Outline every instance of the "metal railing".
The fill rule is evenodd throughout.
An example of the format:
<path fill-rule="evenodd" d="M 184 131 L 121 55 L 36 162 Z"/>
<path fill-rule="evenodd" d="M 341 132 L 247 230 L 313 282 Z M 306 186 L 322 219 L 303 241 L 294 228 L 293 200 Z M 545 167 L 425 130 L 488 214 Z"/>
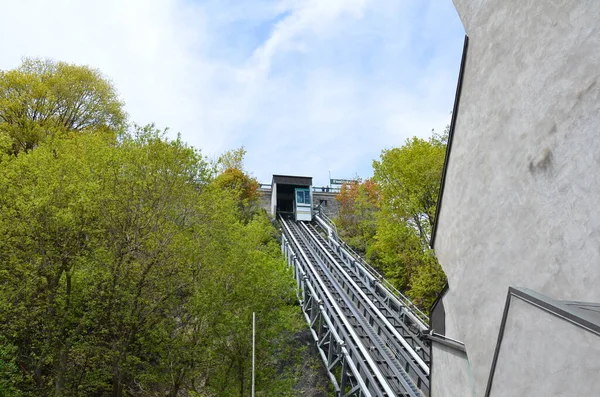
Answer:
<path fill-rule="evenodd" d="M 338 238 L 338 234 L 336 225 L 335 224 L 331 218 L 327 215 L 325 213 L 323 210 L 321 204 L 316 207 L 317 212 L 317 216 L 318 214 L 324 222 L 330 227 L 335 235 L 336 238 Z"/>
<path fill-rule="evenodd" d="M 340 193 L 341 189 L 340 187 L 320 186 L 312 186 L 312 191 L 316 193 L 320 193 L 318 192 L 325 193 Z"/>
<path fill-rule="evenodd" d="M 341 246 L 350 253 L 354 258 L 358 260 L 363 267 L 374 277 L 378 278 L 381 284 L 383 285 L 398 298 L 400 299 L 403 304 L 409 308 L 428 326 L 429 321 L 429 317 L 424 313 L 407 297 L 403 294 L 396 288 L 386 279 L 374 268 L 370 265 L 357 253 L 342 240 L 338 240 Z"/>
<path fill-rule="evenodd" d="M 343 240 L 339 238 L 334 222 L 322 212 L 319 207 L 319 211 L 315 216 L 320 218 L 335 232 L 333 237 L 337 243 L 353 257 L 372 277 L 376 279 L 405 306 L 411 310 L 424 324 L 425 328 L 429 323 L 429 317 L 424 313 L 407 297 L 402 293 L 392 284 L 378 271 L 365 261 L 363 257 L 357 253 L 347 244 Z"/>
<path fill-rule="evenodd" d="M 289 263 L 293 266 L 299 300 L 319 352 L 327 370 L 337 396 L 402 396 L 421 397 L 429 394 L 429 365 L 430 361 L 428 345 L 420 338 L 419 331 L 412 327 L 417 321 L 407 305 L 400 304 L 397 299 L 392 303 L 392 299 L 380 282 L 369 277 L 356 278 L 355 273 L 362 265 L 342 251 L 339 245 L 332 244 L 334 224 L 328 230 L 328 240 L 321 234 L 316 225 L 295 221 L 279 216 L 283 234 L 281 247 Z"/>
<path fill-rule="evenodd" d="M 288 223 L 284 219 L 279 218 L 283 228 L 282 249 L 288 261 L 294 270 L 301 306 L 322 359 L 326 366 L 327 372 L 336 392 L 336 396 L 346 397 L 353 396 L 378 397 L 386 395 L 394 395 L 393 391 L 388 386 L 384 376 L 370 356 L 368 350 L 361 342 L 340 305 L 339 299 L 334 298 L 330 289 L 315 266 L 312 259 L 300 240 L 300 237 L 294 229 L 298 230 L 293 222 Z M 379 391 L 381 387 L 385 387 L 385 392 Z"/>
<path fill-rule="evenodd" d="M 313 193 L 340 193 L 341 189 L 340 187 L 322 186 L 312 186 L 311 189 Z M 272 189 L 272 184 L 260 183 L 258 188 L 264 190 L 268 190 Z"/>

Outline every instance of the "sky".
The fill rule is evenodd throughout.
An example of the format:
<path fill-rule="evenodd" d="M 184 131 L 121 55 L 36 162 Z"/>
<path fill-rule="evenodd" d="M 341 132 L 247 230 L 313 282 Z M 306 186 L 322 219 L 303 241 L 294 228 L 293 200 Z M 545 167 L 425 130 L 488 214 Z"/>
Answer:
<path fill-rule="evenodd" d="M 262 183 L 270 183 L 273 174 L 312 176 L 315 186 L 328 185 L 328 178 L 367 178 L 372 175 L 372 161 L 380 156 L 382 150 L 400 146 L 411 136 L 428 137 L 433 129 L 440 132 L 450 121 L 465 31 L 450 0 L 23 0 L 3 0 L 0 30 L 0 70 L 16 68 L 24 57 L 39 57 L 86 65 L 99 69 L 116 87 L 132 122 L 142 125 L 153 122 L 160 128 L 169 128 L 169 135 L 173 137 L 180 133 L 183 140 L 200 149 L 208 158 L 215 159 L 224 151 L 244 146 L 246 150 L 245 168 Z"/>

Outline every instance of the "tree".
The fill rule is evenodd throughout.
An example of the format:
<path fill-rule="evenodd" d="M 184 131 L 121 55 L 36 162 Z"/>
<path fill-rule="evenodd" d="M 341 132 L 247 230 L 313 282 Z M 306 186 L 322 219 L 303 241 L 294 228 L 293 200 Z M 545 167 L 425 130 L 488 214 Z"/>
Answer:
<path fill-rule="evenodd" d="M 380 195 L 376 184 L 371 180 L 368 179 L 363 182 L 359 180 L 356 182 L 342 185 L 340 193 L 335 197 L 339 204 L 338 216 L 336 220 L 341 232 L 341 236 L 355 249 L 362 254 L 366 253 L 369 245 L 371 243 L 376 231 L 375 221 L 377 212 L 380 206 Z"/>
<path fill-rule="evenodd" d="M 214 182 L 217 187 L 223 190 L 230 192 L 234 197 L 243 219 L 247 222 L 252 219 L 258 209 L 258 203 L 260 198 L 259 191 L 260 184 L 256 179 L 252 177 L 244 170 L 243 165 L 244 158 L 246 151 L 243 146 L 238 149 L 228 151 L 221 155 L 218 160 L 213 166 L 216 176 Z"/>
<path fill-rule="evenodd" d="M 258 181 L 237 168 L 229 168 L 215 178 L 214 182 L 220 189 L 229 191 L 234 196 L 243 219 L 247 221 L 252 218 L 258 207 L 259 193 L 258 191 L 259 185 Z"/>
<path fill-rule="evenodd" d="M 0 71 L 0 134 L 10 137 L 12 144 L 11 152 L 15 154 L 31 150 L 41 142 L 49 138 L 92 130 L 116 130 L 123 127 L 126 117 L 123 107 L 123 103 L 119 101 L 116 91 L 109 81 L 97 70 L 89 67 L 32 58 L 27 58 L 16 70 Z"/>
<path fill-rule="evenodd" d="M 145 126 L 120 135 L 118 140 L 111 133 L 92 133 L 38 143 L 37 149 L 0 160 L 0 280 L 0 376 L 0 388 L 5 394 L 18 389 L 26 396 L 124 396 L 233 395 L 247 395 L 250 377 L 249 362 L 251 312 L 255 311 L 261 322 L 258 361 L 265 394 L 272 379 L 273 349 L 287 320 L 286 314 L 294 305 L 293 280 L 280 254 L 274 228 L 262 212 L 245 219 L 239 211 L 240 197 L 234 188 L 223 188 L 200 153 L 178 140 L 170 140 L 152 126 Z"/>
<path fill-rule="evenodd" d="M 337 198 L 340 205 L 339 214 L 336 220 L 340 234 L 348 243 L 360 253 L 365 255 L 370 263 L 376 268 L 400 290 L 408 294 L 421 309 L 427 310 L 445 284 L 445 275 L 428 245 L 433 225 L 445 152 L 448 128 L 441 135 L 435 134 L 428 140 L 416 138 L 409 139 L 402 147 L 382 151 L 380 159 L 373 162 L 374 176 L 371 180 L 343 186 Z"/>
<path fill-rule="evenodd" d="M 244 158 L 247 152 L 243 146 L 237 149 L 227 151 L 220 156 L 216 163 L 217 172 L 222 173 L 230 169 L 236 169 L 244 172 Z"/>
<path fill-rule="evenodd" d="M 428 140 L 424 140 L 416 137 L 409 140 L 402 147 L 382 151 L 381 160 L 373 162 L 374 178 L 380 188 L 384 198 L 385 210 L 397 219 L 408 222 L 415 227 L 424 244 L 428 244 L 431 234 L 439 192 L 441 175 L 445 154 L 445 141 L 435 136 Z"/>
<path fill-rule="evenodd" d="M 393 218 L 387 213 L 382 210 L 377 214 L 376 225 L 376 233 L 367 251 L 367 259 L 377 268 L 401 291 L 406 291 L 410 288 L 412 276 L 416 270 L 422 263 L 423 251 L 423 246 L 418 236 L 413 227 L 406 223 Z"/>
<path fill-rule="evenodd" d="M 300 319 L 294 299 L 294 282 L 279 250 L 275 230 L 264 213 L 255 210 L 258 182 L 242 171 L 244 148 L 224 154 L 220 176 L 199 152 L 178 139 L 169 139 L 152 125 L 124 128 L 124 114 L 111 86 L 95 70 L 59 63 L 27 59 L 19 69 L 0 74 L 0 297 L 0 395 L 29 397 L 96 396 L 248 396 L 250 378 L 249 361 L 251 312 L 257 312 L 262 336 L 257 340 L 259 392 L 266 396 L 291 395 L 291 372 L 282 378 L 275 369 L 290 361 L 280 353 L 290 339 L 283 330 Z"/>
<path fill-rule="evenodd" d="M 406 292 L 421 308 L 428 309 L 444 286 L 445 276 L 432 251 L 429 247 L 429 243 L 434 220 L 446 147 L 447 130 L 441 135 L 434 134 L 428 141 L 415 137 L 409 140 L 402 147 L 382 151 L 381 160 L 373 162 L 374 178 L 382 192 L 382 206 L 377 218 L 377 231 L 369 255 L 395 283 L 401 290 Z"/>
<path fill-rule="evenodd" d="M 136 378 L 135 368 L 147 378 L 155 379 L 161 366 L 150 366 L 146 360 L 154 360 L 165 337 L 172 338 L 175 331 L 175 311 L 189 298 L 194 276 L 190 266 L 195 262 L 193 242 L 185 237 L 191 227 L 196 191 L 192 178 L 205 167 L 194 151 L 177 141 L 166 142 L 152 129 L 118 143 L 108 135 L 91 134 L 42 144 L 33 152 L 25 153 L 2 164 L 0 231 L 5 238 L 0 244 L 0 272 L 6 275 L 0 286 L 3 304 L 0 310 L 2 335 L 14 335 L 13 343 L 21 349 L 22 365 L 33 377 L 35 394 L 44 396 L 50 383 L 55 396 L 111 392 L 113 396 L 120 396 Z"/>
<path fill-rule="evenodd" d="M 22 375 L 21 375 L 17 365 L 17 347 L 7 342 L 5 337 L 0 336 L 0 396 L 11 397 L 17 397 L 22 395 L 18 387 L 20 382 L 22 382 Z"/>

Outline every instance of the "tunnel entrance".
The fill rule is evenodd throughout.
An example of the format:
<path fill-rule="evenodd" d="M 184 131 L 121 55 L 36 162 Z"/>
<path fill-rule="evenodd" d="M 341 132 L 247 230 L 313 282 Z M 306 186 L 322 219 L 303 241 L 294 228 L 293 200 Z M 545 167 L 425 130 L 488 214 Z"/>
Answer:
<path fill-rule="evenodd" d="M 278 213 L 290 214 L 294 213 L 295 188 L 311 188 L 312 184 L 312 177 L 277 175 L 273 175 L 272 186 L 271 209 L 271 213 L 274 217 Z"/>
<path fill-rule="evenodd" d="M 293 212 L 293 208 L 295 185 L 279 185 L 278 187 L 277 204 L 277 208 L 278 212 L 282 212 L 289 213 Z"/>

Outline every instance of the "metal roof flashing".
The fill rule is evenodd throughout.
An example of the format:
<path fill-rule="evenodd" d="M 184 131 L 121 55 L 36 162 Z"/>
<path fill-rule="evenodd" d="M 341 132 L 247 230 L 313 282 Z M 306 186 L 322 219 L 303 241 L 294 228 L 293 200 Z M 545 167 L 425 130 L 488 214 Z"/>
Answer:
<path fill-rule="evenodd" d="M 307 186 L 312 186 L 312 177 L 299 176 L 279 175 L 273 175 L 272 184 L 290 185 Z"/>

